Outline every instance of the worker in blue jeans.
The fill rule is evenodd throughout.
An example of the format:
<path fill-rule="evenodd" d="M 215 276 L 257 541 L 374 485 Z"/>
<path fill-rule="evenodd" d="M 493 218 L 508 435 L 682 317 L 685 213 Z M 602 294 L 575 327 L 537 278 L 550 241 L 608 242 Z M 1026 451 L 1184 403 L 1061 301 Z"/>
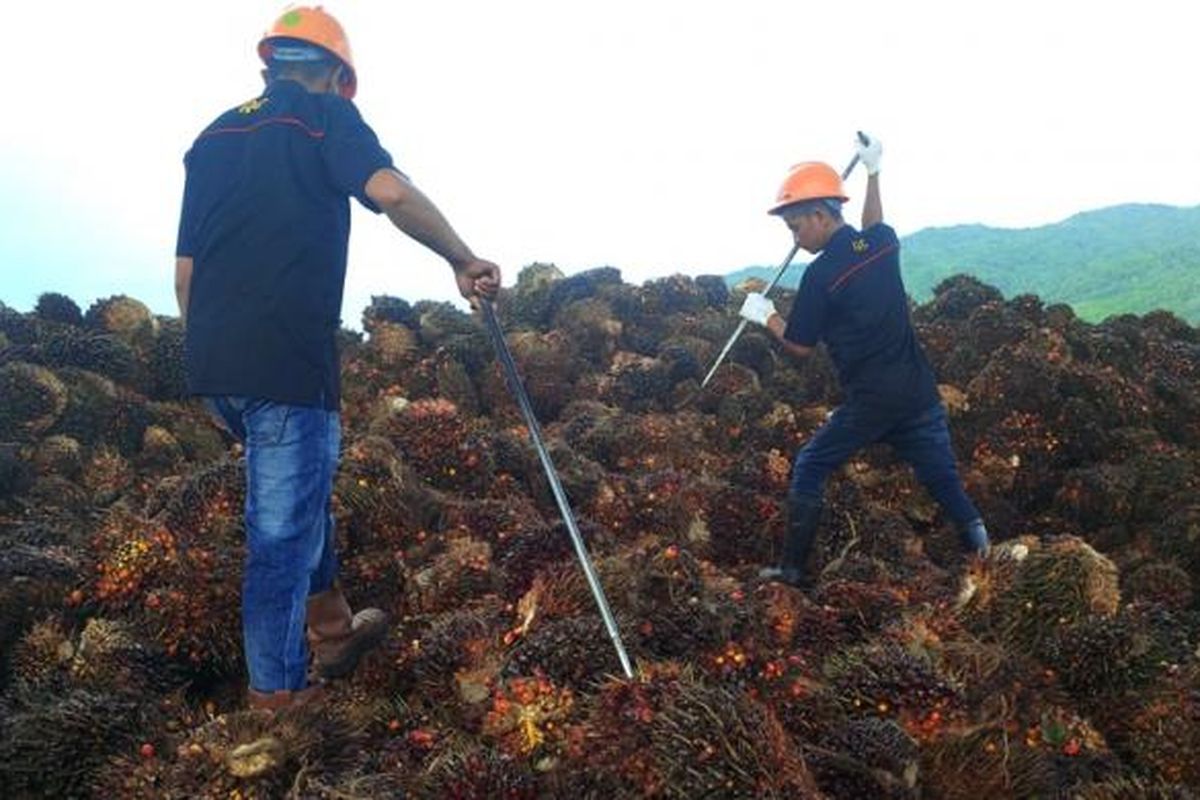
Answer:
<path fill-rule="evenodd" d="M 189 392 L 202 397 L 245 447 L 247 484 L 245 515 L 247 547 L 242 597 L 243 631 L 251 707 L 276 710 L 318 698 L 325 680 L 347 675 L 386 634 L 388 621 L 383 610 L 368 608 L 353 614 L 338 582 L 331 498 L 339 451 L 339 361 L 335 338 L 339 328 L 350 226 L 350 197 L 374 213 L 385 213 L 394 226 L 446 259 L 464 298 L 493 297 L 500 285 L 500 268 L 473 255 L 434 204 L 401 173 L 352 102 L 358 83 L 350 47 L 340 23 L 320 7 L 291 6 L 275 22 L 258 44 L 266 90 L 226 111 L 200 133 L 185 157 L 186 180 L 176 248 L 175 289 L 186 331 L 184 353 Z"/>
<path fill-rule="evenodd" d="M 245 510 L 247 549 L 242 597 L 245 652 L 251 683 L 251 705 L 272 705 L 268 700 L 295 701 L 292 695 L 277 696 L 279 686 L 290 692 L 307 690 L 310 678 L 305 643 L 313 633 L 311 647 L 323 656 L 316 666 L 321 678 L 335 678 L 352 670 L 359 657 L 376 643 L 386 631 L 387 618 L 380 609 L 365 609 L 352 616 L 336 584 L 337 564 L 333 519 L 329 506 L 340 449 L 340 425 L 337 411 L 311 406 L 281 403 L 261 398 L 223 395 L 206 397 L 207 405 L 245 447 L 248 489 Z M 331 638 L 337 639 L 336 653 L 330 651 Z"/>
<path fill-rule="evenodd" d="M 899 242 L 893 229 L 884 224 L 879 187 L 880 141 L 866 136 L 856 143 L 868 180 L 861 232 L 843 222 L 841 205 L 847 201 L 841 177 L 831 166 L 818 162 L 805 162 L 792 167 L 769 213 L 782 217 L 799 246 L 818 256 L 805 269 L 790 316 L 785 321 L 768 298 L 759 293 L 748 294 L 739 314 L 748 321 L 764 326 L 794 354 L 807 357 L 820 341 L 825 343 L 847 398 L 795 457 L 788 496 L 788 521 L 780 565 L 762 570 L 761 576 L 802 587 L 812 586 L 806 567 L 822 512 L 823 487 L 827 478 L 858 450 L 877 442 L 886 442 L 914 468 L 917 477 L 955 524 L 963 550 L 970 554 L 986 554 L 989 536 L 979 513 L 966 494 L 958 474 L 947 421 L 931 368 L 919 343 L 909 317 L 908 300 L 900 273 Z"/>

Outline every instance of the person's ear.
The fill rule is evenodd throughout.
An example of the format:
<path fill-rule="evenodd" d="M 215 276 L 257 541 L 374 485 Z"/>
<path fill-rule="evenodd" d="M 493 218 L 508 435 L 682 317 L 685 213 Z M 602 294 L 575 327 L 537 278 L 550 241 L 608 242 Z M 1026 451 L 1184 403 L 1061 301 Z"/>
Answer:
<path fill-rule="evenodd" d="M 337 64 L 331 72 L 329 76 L 330 82 L 326 90 L 329 93 L 340 95 L 340 88 L 344 79 L 345 66 L 341 64 Z"/>

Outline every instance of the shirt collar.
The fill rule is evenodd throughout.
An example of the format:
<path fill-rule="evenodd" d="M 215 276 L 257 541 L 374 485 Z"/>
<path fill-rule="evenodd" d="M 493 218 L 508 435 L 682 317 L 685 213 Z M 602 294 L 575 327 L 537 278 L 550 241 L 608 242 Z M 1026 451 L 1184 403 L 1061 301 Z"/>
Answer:
<path fill-rule="evenodd" d="M 265 95 L 287 94 L 307 93 L 307 89 L 300 83 L 290 78 L 278 78 L 272 80 L 268 86 Z"/>
<path fill-rule="evenodd" d="M 857 235 L 857 230 L 848 224 L 843 224 L 840 228 L 833 233 L 821 252 L 827 252 L 845 246 L 851 238 Z"/>

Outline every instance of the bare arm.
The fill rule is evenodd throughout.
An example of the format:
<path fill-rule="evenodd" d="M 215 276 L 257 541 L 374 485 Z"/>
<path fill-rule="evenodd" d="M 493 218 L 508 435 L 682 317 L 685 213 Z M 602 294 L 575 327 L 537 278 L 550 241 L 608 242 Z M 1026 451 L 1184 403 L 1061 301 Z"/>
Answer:
<path fill-rule="evenodd" d="M 453 229 L 447 220 L 430 200 L 415 186 L 393 169 L 380 169 L 373 174 L 366 184 L 366 194 L 389 218 L 396 227 L 447 260 L 455 268 L 474 259 L 474 255 Z"/>
<path fill-rule="evenodd" d="M 773 314 L 768 318 L 766 327 L 785 348 L 789 352 L 794 355 L 800 357 L 806 357 L 812 353 L 813 348 L 796 344 L 783 337 L 786 329 L 786 323 L 780 314 Z"/>
<path fill-rule="evenodd" d="M 469 298 L 476 294 L 494 295 L 500 284 L 499 268 L 494 264 L 477 258 L 454 230 L 439 209 L 414 185 L 393 169 L 384 168 L 375 172 L 367 182 L 365 189 L 367 195 L 388 217 L 395 227 L 441 256 L 453 267 L 461 294 Z"/>
<path fill-rule="evenodd" d="M 174 287 L 181 320 L 185 326 L 193 267 L 193 257 L 176 257 Z"/>
<path fill-rule="evenodd" d="M 883 221 L 883 211 L 881 201 L 879 185 L 879 172 L 868 177 L 867 190 L 863 208 L 861 229 L 865 230 Z"/>

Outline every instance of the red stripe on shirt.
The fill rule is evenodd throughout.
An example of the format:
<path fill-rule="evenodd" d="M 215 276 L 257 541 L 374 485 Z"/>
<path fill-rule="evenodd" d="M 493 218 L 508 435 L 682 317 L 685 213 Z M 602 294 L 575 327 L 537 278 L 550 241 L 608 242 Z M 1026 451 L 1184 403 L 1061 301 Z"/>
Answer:
<path fill-rule="evenodd" d="M 828 290 L 831 293 L 836 291 L 857 272 L 877 259 L 891 251 L 896 249 L 898 245 L 892 244 L 879 251 L 863 261 L 853 265 L 841 274 L 834 282 L 829 285 Z"/>
<path fill-rule="evenodd" d="M 256 122 L 252 126 L 220 128 L 201 133 L 200 139 L 211 135 L 233 133 L 250 133 L 268 124 L 287 124 L 297 126 L 312 138 L 320 139 L 324 137 L 324 131 L 315 130 L 306 125 L 303 121 L 293 117 L 272 117 Z"/>

